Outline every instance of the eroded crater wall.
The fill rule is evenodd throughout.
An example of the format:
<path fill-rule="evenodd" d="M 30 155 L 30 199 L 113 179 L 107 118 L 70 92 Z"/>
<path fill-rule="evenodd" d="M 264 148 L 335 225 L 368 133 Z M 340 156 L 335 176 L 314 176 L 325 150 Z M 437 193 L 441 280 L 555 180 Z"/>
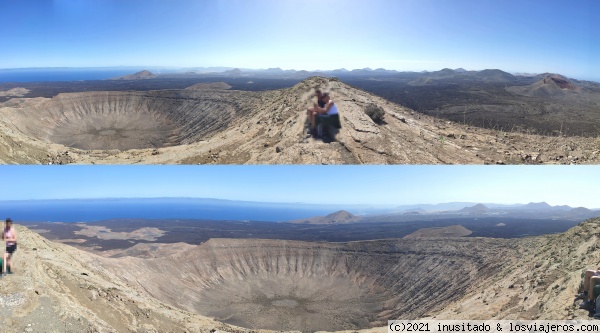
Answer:
<path fill-rule="evenodd" d="M 129 279 L 143 286 L 151 295 L 179 307 L 229 323 L 245 327 L 303 331 L 357 329 L 383 325 L 390 319 L 407 319 L 421 317 L 448 304 L 464 293 L 476 280 L 488 277 L 499 270 L 499 257 L 511 257 L 510 241 L 478 239 L 401 240 L 339 243 L 316 243 L 270 240 L 247 240 L 213 239 L 191 250 L 165 260 L 135 260 L 131 270 L 121 272 Z"/>

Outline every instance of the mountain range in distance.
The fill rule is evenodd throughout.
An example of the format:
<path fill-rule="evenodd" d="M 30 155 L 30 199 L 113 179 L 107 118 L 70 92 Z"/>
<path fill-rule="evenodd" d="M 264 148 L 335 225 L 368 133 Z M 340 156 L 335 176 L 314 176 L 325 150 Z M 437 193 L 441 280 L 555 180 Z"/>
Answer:
<path fill-rule="evenodd" d="M 459 203 L 430 204 L 405 206 L 392 212 L 382 214 L 354 215 L 345 210 L 341 210 L 327 215 L 294 220 L 289 222 L 295 223 L 318 224 L 336 224 L 382 222 L 417 221 L 423 219 L 427 220 L 469 217 L 495 217 L 541 219 L 583 219 L 600 216 L 600 211 L 581 207 L 574 208 L 567 205 L 560 205 L 552 206 L 545 202 L 534 203 L 514 205 Z"/>
<path fill-rule="evenodd" d="M 461 68 L 453 69 L 445 68 L 438 71 L 423 71 L 419 72 L 390 70 L 382 68 L 373 69 L 369 68 L 355 69 L 350 70 L 343 68 L 331 70 L 301 70 L 289 69 L 285 70 L 278 67 L 263 69 L 257 69 L 222 67 L 196 67 L 176 70 L 170 69 L 144 69 L 132 74 L 113 78 L 115 80 L 132 80 L 162 78 L 189 78 L 205 76 L 244 77 L 289 78 L 300 79 L 312 76 L 326 76 L 355 77 L 359 78 L 370 77 L 382 78 L 389 77 L 410 77 L 421 78 L 425 80 L 446 79 L 467 79 L 480 80 L 486 82 L 511 82 L 527 76 L 536 80 L 541 80 L 549 76 L 565 76 L 549 73 L 526 73 L 520 72 L 510 73 L 499 69 L 467 70 Z M 568 79 L 578 82 L 584 82 L 589 80 Z M 422 84 L 423 82 L 415 81 L 414 84 Z"/>
<path fill-rule="evenodd" d="M 446 68 L 436 71 L 405 71 L 380 68 L 373 69 L 368 67 L 357 69 L 350 69 L 342 68 L 330 70 L 307 70 L 283 69 L 276 67 L 262 69 L 227 67 L 222 66 L 204 67 L 185 67 L 181 68 L 154 66 L 118 66 L 114 67 L 47 67 L 25 68 L 14 68 L 0 69 L 0 73 L 58 72 L 115 71 L 134 73 L 111 78 L 115 80 L 132 80 L 162 78 L 191 78 L 201 76 L 218 76 L 241 77 L 245 76 L 262 77 L 275 77 L 304 78 L 312 76 L 334 76 L 357 77 L 372 76 L 379 77 L 405 75 L 421 77 L 440 78 L 464 77 L 492 80 L 502 79 L 510 81 L 519 77 L 529 77 L 540 79 L 552 73 L 509 72 L 498 69 L 468 70 L 461 68 L 452 69 Z M 594 80 L 579 79 L 578 81 L 600 81 Z"/>

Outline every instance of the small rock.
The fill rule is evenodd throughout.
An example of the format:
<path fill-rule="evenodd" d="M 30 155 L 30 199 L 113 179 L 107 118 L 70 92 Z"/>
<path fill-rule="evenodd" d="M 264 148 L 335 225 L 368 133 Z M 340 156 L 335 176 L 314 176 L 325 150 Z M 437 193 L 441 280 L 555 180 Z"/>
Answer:
<path fill-rule="evenodd" d="M 278 146 L 276 148 L 276 152 L 279 153 L 283 152 L 283 148 L 282 148 Z"/>

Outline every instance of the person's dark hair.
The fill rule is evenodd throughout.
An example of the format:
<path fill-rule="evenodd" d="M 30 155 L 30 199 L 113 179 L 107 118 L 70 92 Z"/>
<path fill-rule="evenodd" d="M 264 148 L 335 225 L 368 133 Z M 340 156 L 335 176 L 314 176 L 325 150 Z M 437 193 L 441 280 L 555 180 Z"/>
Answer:
<path fill-rule="evenodd" d="M 319 89 L 317 89 L 316 88 L 315 93 L 321 94 L 323 92 Z"/>
<path fill-rule="evenodd" d="M 324 94 L 323 92 L 323 97 L 329 97 L 330 96 L 329 93 L 325 92 Z"/>
<path fill-rule="evenodd" d="M 6 218 L 5 221 L 7 223 L 12 223 L 12 219 L 10 218 Z"/>

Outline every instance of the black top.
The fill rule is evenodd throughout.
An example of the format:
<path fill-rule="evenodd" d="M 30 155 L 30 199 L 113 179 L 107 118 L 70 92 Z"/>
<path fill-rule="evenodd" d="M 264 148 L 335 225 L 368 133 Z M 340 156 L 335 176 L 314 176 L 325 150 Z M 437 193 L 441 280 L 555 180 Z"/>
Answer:
<path fill-rule="evenodd" d="M 318 102 L 318 105 L 320 108 L 324 108 L 326 104 L 322 99 L 318 99 L 317 104 Z"/>

